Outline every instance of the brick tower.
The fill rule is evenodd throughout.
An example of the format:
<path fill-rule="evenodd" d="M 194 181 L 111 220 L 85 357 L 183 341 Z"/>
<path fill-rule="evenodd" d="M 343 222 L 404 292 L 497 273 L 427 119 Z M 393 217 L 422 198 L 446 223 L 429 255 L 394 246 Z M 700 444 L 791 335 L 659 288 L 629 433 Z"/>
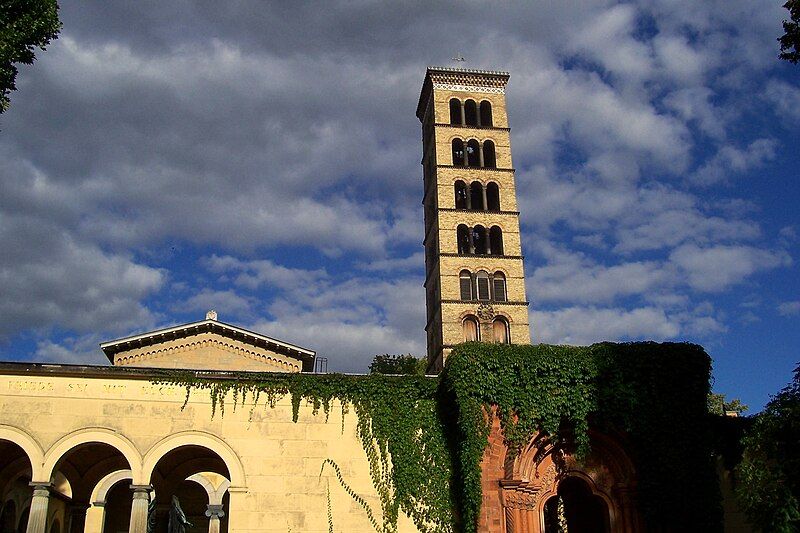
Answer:
<path fill-rule="evenodd" d="M 509 73 L 468 69 L 428 67 L 417 109 L 417 116 L 422 123 L 424 194 L 427 336 L 429 371 L 440 372 L 452 346 L 468 340 L 522 344 L 530 342 L 528 307 L 525 290 L 519 225 L 505 96 Z"/>

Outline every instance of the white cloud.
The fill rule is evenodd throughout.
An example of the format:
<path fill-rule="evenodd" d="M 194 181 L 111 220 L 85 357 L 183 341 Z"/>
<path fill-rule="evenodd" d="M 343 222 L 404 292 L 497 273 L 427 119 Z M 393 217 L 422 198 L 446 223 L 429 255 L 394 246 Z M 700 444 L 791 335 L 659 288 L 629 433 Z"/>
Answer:
<path fill-rule="evenodd" d="M 733 285 L 740 283 L 749 276 L 757 272 L 774 268 L 780 266 L 788 266 L 791 262 L 790 256 L 783 252 L 776 252 L 749 246 L 730 246 L 720 245 L 702 248 L 693 244 L 687 244 L 677 248 L 670 253 L 670 261 L 678 267 L 687 278 L 688 284 L 694 289 L 707 292 L 718 292 L 729 288 Z"/>
<path fill-rule="evenodd" d="M 779 314 L 783 316 L 791 316 L 800 314 L 800 301 L 787 301 L 779 304 L 778 309 Z"/>
<path fill-rule="evenodd" d="M 760 166 L 774 158 L 777 145 L 777 140 L 763 138 L 751 142 L 746 148 L 742 149 L 729 145 L 722 146 L 718 151 L 715 156 L 702 165 L 695 173 L 691 175 L 690 180 L 697 185 L 706 186 L 729 182 L 732 176 L 742 173 L 752 168 Z"/>
<path fill-rule="evenodd" d="M 533 310 L 531 318 L 534 325 L 532 332 L 534 338 L 539 342 L 562 344 L 584 345 L 606 340 L 611 341 L 644 339 L 663 340 L 673 338 L 679 335 L 681 327 L 660 309 L 652 307 L 646 307 L 630 309 L 618 308 L 570 307 L 553 311 L 543 311 Z"/>

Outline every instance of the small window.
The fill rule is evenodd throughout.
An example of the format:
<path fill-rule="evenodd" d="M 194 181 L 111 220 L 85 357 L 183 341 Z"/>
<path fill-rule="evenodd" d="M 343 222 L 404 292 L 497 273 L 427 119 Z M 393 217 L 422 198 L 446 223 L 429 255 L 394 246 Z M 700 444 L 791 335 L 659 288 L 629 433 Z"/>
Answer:
<path fill-rule="evenodd" d="M 476 210 L 484 210 L 483 199 L 483 184 L 477 181 L 475 181 L 470 184 L 470 189 L 471 209 Z"/>
<path fill-rule="evenodd" d="M 469 99 L 465 101 L 464 107 L 465 117 L 465 122 L 467 126 L 478 126 L 478 114 L 477 105 L 475 101 Z"/>
<path fill-rule="evenodd" d="M 491 103 L 485 100 L 480 103 L 480 122 L 481 126 L 486 127 L 490 127 L 493 125 L 492 120 L 492 114 Z"/>
<path fill-rule="evenodd" d="M 489 182 L 486 187 L 487 204 L 487 209 L 491 211 L 500 211 L 499 187 L 497 183 L 493 182 Z"/>
<path fill-rule="evenodd" d="M 503 302 L 507 301 L 506 279 L 504 274 L 499 271 L 494 273 L 493 280 L 493 299 L 499 302 Z"/>
<path fill-rule="evenodd" d="M 487 272 L 483 271 L 479 271 L 476 276 L 477 284 L 477 294 L 479 300 L 490 300 L 490 291 L 489 276 Z"/>
<path fill-rule="evenodd" d="M 458 253 L 462 255 L 469 254 L 471 253 L 470 232 L 469 228 L 465 225 L 462 224 L 457 227 L 457 239 Z"/>
<path fill-rule="evenodd" d="M 465 162 L 465 156 L 464 145 L 463 140 L 459 139 L 453 139 L 452 144 L 452 164 L 455 166 L 464 166 Z"/>
<path fill-rule="evenodd" d="M 472 247 L 475 254 L 487 254 L 487 246 L 488 242 L 486 228 L 480 225 L 473 227 L 472 234 Z"/>
<path fill-rule="evenodd" d="M 460 100 L 456 98 L 452 98 L 449 102 L 450 118 L 450 125 L 462 125 L 461 114 L 461 104 Z"/>
<path fill-rule="evenodd" d="M 467 142 L 466 148 L 467 156 L 467 165 L 470 167 L 480 167 L 480 146 L 477 140 L 472 139 Z"/>
<path fill-rule="evenodd" d="M 455 182 L 455 209 L 468 209 L 468 195 L 466 183 L 463 181 L 459 180 Z"/>
<path fill-rule="evenodd" d="M 498 317 L 493 320 L 492 324 L 493 338 L 494 342 L 502 344 L 510 344 L 510 337 L 509 333 L 508 322 L 502 317 Z"/>
<path fill-rule="evenodd" d="M 470 272 L 466 270 L 462 270 L 459 276 L 460 286 L 460 294 L 461 300 L 465 301 L 469 301 L 474 300 L 473 293 L 473 289 L 472 276 Z"/>
<path fill-rule="evenodd" d="M 486 140 L 483 144 L 483 166 L 486 168 L 496 168 L 496 161 L 495 146 L 492 140 Z"/>
<path fill-rule="evenodd" d="M 502 231 L 499 226 L 493 226 L 489 231 L 489 247 L 491 251 L 491 255 L 504 255 L 503 244 Z"/>
<path fill-rule="evenodd" d="M 462 323 L 464 338 L 465 342 L 476 341 L 480 341 L 480 333 L 478 320 L 473 316 L 469 316 L 464 319 Z"/>

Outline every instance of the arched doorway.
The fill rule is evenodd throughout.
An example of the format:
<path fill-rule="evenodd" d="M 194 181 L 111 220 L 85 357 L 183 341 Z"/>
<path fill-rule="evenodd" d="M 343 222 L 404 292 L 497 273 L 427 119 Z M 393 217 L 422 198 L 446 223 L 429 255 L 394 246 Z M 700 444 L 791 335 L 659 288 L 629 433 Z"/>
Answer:
<path fill-rule="evenodd" d="M 544 533 L 561 533 L 565 531 L 572 533 L 610 533 L 609 509 L 603 499 L 592 493 L 591 489 L 585 481 L 577 477 L 570 476 L 560 482 L 556 494 L 547 500 L 544 507 Z"/>
<path fill-rule="evenodd" d="M 175 496 L 187 520 L 193 524 L 192 530 L 198 532 L 213 531 L 228 532 L 228 501 L 227 488 L 230 484 L 231 475 L 224 460 L 215 452 L 203 446 L 195 445 L 184 445 L 175 448 L 163 455 L 156 463 L 151 476 L 151 483 L 156 494 L 154 512 L 155 532 L 167 532 L 170 509 Z M 212 501 L 211 493 L 221 488 L 217 501 Z M 210 488 L 197 480 L 200 473 Z M 214 519 L 218 522 L 210 527 Z"/>

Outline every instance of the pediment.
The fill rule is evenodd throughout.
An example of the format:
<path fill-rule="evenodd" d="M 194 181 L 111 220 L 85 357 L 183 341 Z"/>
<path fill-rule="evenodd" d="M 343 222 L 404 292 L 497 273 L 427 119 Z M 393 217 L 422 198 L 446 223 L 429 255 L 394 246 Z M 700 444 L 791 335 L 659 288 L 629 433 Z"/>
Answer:
<path fill-rule="evenodd" d="M 313 370 L 315 352 L 214 320 L 207 320 L 193 323 L 108 342 L 100 346 L 115 366 L 125 366 L 200 370 L 271 372 L 296 372 Z"/>

